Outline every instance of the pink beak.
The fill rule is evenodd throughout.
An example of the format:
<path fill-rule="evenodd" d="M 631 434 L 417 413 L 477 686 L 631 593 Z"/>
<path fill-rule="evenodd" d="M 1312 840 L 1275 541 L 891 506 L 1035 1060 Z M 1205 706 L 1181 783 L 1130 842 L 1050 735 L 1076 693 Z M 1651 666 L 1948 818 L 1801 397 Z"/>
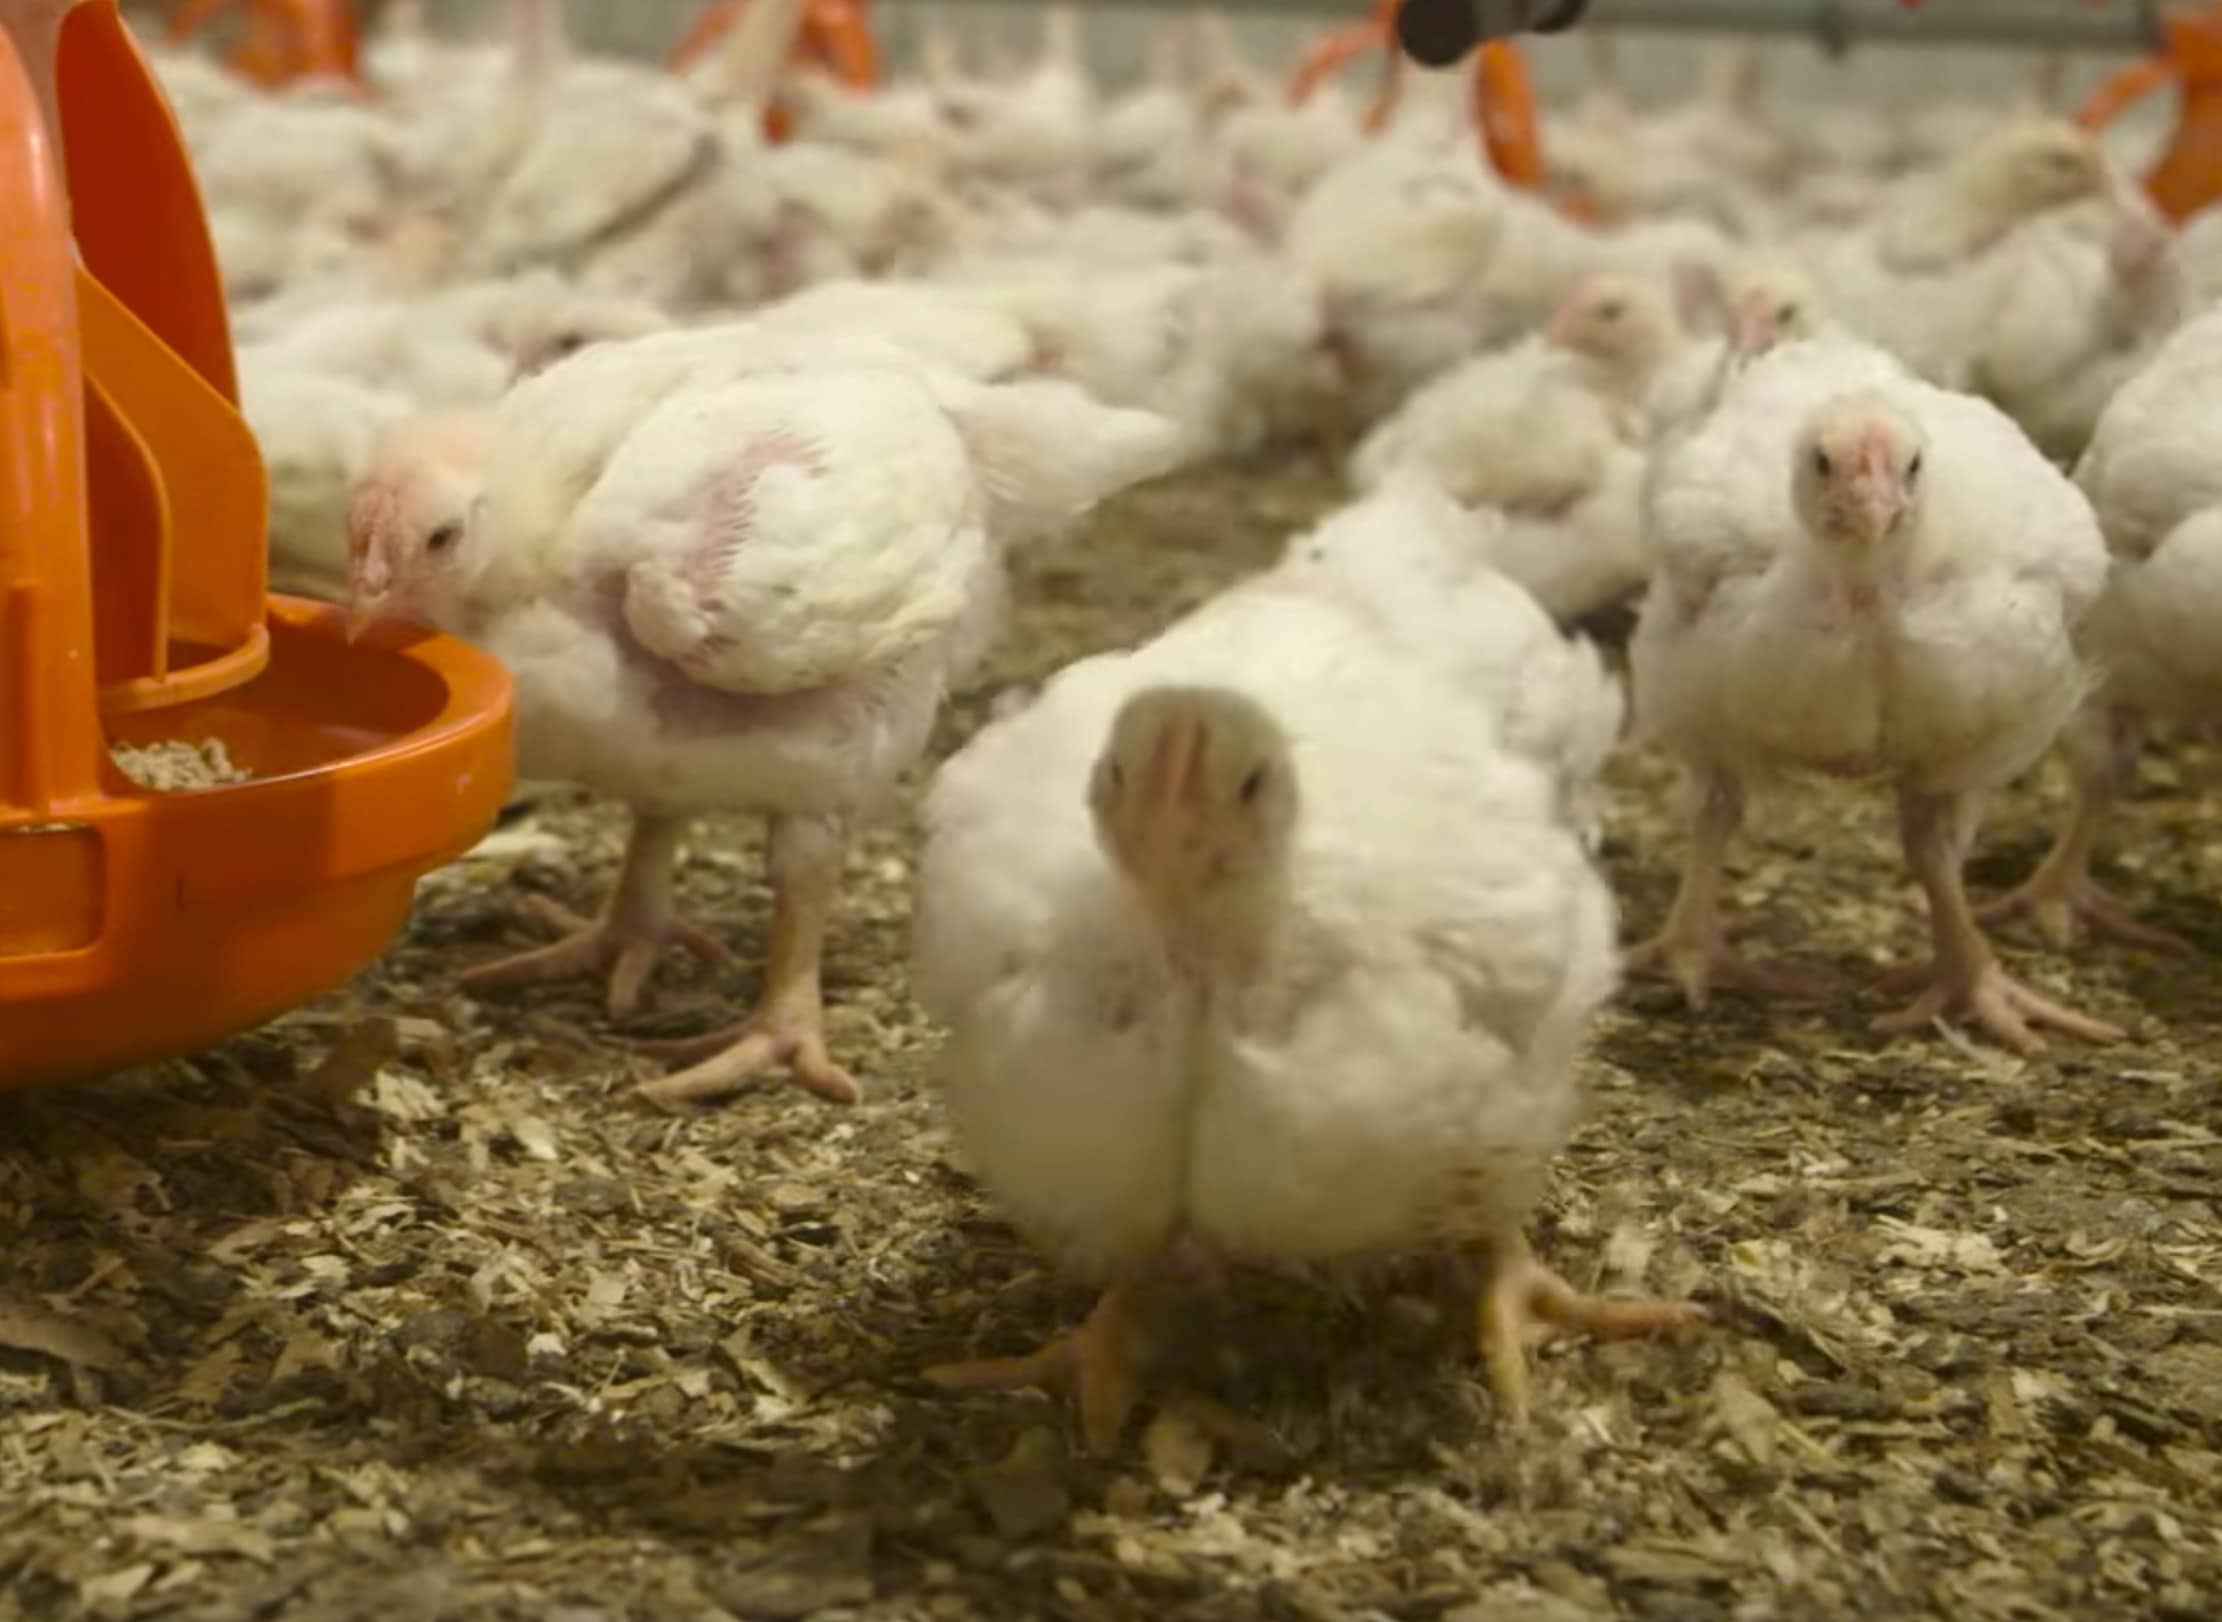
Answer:
<path fill-rule="evenodd" d="M 1744 356 L 1755 356 L 1772 347 L 1779 337 L 1770 301 L 1762 296 L 1751 296 L 1741 301 L 1736 308 L 1732 337 L 1735 352 Z"/>
<path fill-rule="evenodd" d="M 1849 495 L 1859 537 L 1871 545 L 1879 543 L 1902 515 L 1904 498 L 1886 446 L 1872 443 L 1861 449 L 1858 467 L 1850 483 Z"/>

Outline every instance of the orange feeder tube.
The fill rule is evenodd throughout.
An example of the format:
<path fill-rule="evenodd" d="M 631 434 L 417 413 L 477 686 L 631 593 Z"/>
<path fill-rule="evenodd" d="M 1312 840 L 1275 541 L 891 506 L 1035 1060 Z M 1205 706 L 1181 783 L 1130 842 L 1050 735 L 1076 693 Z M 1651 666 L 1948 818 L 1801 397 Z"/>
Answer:
<path fill-rule="evenodd" d="M 305 78 L 332 78 L 363 86 L 358 32 L 351 7 L 343 0 L 185 0 L 171 14 L 166 35 L 173 45 L 185 45 L 225 12 L 244 6 L 247 13 L 246 29 L 227 57 L 228 66 L 253 82 L 274 87 Z"/>
<path fill-rule="evenodd" d="M 1523 52 L 1510 40 L 1490 40 L 1473 52 L 1479 144 L 1495 172 L 1509 185 L 1540 191 L 1547 181 L 1539 132 L 1539 111 Z M 1302 105 L 1327 80 L 1369 50 L 1382 50 L 1387 60 L 1382 86 L 1362 118 L 1368 134 L 1385 128 L 1400 93 L 1405 62 L 1396 40 L 1396 21 L 1402 0 L 1378 0 L 1367 20 L 1329 34 L 1303 55 L 1290 81 L 1291 104 Z M 1584 219 L 1592 211 L 1577 203 L 1564 200 L 1559 206 Z"/>
<path fill-rule="evenodd" d="M 0 210 L 10 251 L 0 265 L 0 1089 L 65 1081 L 204 1046 L 340 984 L 377 954 L 405 920 L 418 877 L 473 844 L 497 814 L 512 779 L 509 680 L 495 662 L 454 640 L 391 626 L 350 647 L 337 609 L 265 593 L 266 483 L 258 449 L 238 410 L 232 351 L 214 254 L 178 127 L 113 0 L 0 0 Z M 219 740 L 251 782 L 168 794 L 140 789 L 110 763 L 111 744 Z"/>
<path fill-rule="evenodd" d="M 808 0 L 790 60 L 819 66 L 839 82 L 857 91 L 876 88 L 882 81 L 881 63 L 865 0 Z M 745 12 L 747 0 L 719 0 L 700 11 L 686 32 L 666 56 L 665 69 L 678 75 L 692 70 L 723 41 Z M 775 142 L 788 139 L 793 121 L 785 108 L 775 104 L 765 112 L 766 132 Z"/>
<path fill-rule="evenodd" d="M 2159 211 L 2178 225 L 2222 196 L 2222 4 L 2202 9 L 2164 14 L 2161 21 L 2162 49 L 2158 55 L 2124 69 L 2100 85 L 2077 112 L 2076 122 L 2088 131 L 2102 129 L 2143 98 L 2172 83 L 2179 93 L 2176 123 L 2166 147 L 2144 178 L 2144 187 Z"/>

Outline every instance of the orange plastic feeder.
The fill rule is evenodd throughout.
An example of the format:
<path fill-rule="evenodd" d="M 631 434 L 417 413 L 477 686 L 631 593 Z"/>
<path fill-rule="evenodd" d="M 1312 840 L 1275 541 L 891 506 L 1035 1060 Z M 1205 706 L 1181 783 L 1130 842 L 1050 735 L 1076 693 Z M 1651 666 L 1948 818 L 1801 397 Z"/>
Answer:
<path fill-rule="evenodd" d="M 1538 127 L 1539 114 L 1524 56 L 1511 40 L 1489 40 L 1473 52 L 1479 144 L 1494 170 L 1508 184 L 1528 190 L 1541 190 L 1547 179 Z M 1329 33 L 1304 55 L 1292 77 L 1289 92 L 1292 105 L 1303 105 L 1324 82 L 1368 51 L 1380 51 L 1386 59 L 1381 86 L 1361 119 L 1368 134 L 1384 129 L 1400 94 L 1405 64 L 1395 31 L 1402 0 L 1376 0 L 1372 14 L 1363 22 Z M 1568 198 L 1559 205 L 1579 217 L 1585 213 L 1585 206 Z"/>
<path fill-rule="evenodd" d="M 358 33 L 353 13 L 346 0 L 184 0 L 170 15 L 166 36 L 171 44 L 183 47 L 223 13 L 243 7 L 247 14 L 246 27 L 226 58 L 235 73 L 272 88 L 304 78 L 334 78 L 363 89 Z"/>
<path fill-rule="evenodd" d="M 241 418 L 217 266 L 180 133 L 113 0 L 0 0 L 0 207 L 8 250 L 0 267 L 0 1088 L 61 1082 L 208 1045 L 342 983 L 376 955 L 404 923 L 418 877 L 472 845 L 492 823 L 512 782 L 509 678 L 495 662 L 454 640 L 390 625 L 349 646 L 337 609 L 265 593 L 266 483 L 256 444 Z M 219 740 L 251 782 L 169 793 L 139 789 L 110 762 L 110 744 Z"/>
<path fill-rule="evenodd" d="M 883 80 L 880 57 L 865 0 L 808 0 L 789 60 L 820 67 L 840 83 L 854 90 L 875 90 Z M 746 11 L 747 0 L 719 0 L 703 9 L 665 59 L 665 68 L 676 75 L 690 71 L 725 39 Z M 792 132 L 792 116 L 786 108 L 775 102 L 764 114 L 767 138 L 784 142 Z"/>
<path fill-rule="evenodd" d="M 2075 117 L 2086 130 L 2099 131 L 2144 97 L 2172 83 L 2178 88 L 2177 120 L 2167 145 L 2143 182 L 2156 208 L 2178 225 L 2222 196 L 2222 3 L 2210 7 L 2164 13 L 2160 21 L 2162 48 L 2158 55 L 2124 69 L 2097 87 Z"/>

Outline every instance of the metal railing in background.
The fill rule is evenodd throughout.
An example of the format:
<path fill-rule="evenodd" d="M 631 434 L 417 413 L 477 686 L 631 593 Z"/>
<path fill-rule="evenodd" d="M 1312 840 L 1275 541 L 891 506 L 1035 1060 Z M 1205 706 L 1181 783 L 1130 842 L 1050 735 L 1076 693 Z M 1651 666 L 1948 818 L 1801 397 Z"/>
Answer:
<path fill-rule="evenodd" d="M 1911 11 L 1890 0 L 1592 0 L 1579 27 L 1684 34 L 1739 34 L 1786 40 L 1809 39 L 1832 53 L 1862 42 L 1898 46 L 1981 46 L 2119 54 L 2150 52 L 2159 41 L 2157 0 L 2123 0 L 2096 6 L 2072 0 L 2049 4 L 2034 0 L 1940 0 Z M 1215 0 L 1217 9 L 1232 14 L 1301 20 L 1362 14 L 1364 0 Z M 1116 0 L 1107 10 L 1194 10 L 1198 0 Z M 1033 9 L 1043 0 L 974 0 L 994 9 Z M 897 1 L 890 13 L 911 9 Z"/>

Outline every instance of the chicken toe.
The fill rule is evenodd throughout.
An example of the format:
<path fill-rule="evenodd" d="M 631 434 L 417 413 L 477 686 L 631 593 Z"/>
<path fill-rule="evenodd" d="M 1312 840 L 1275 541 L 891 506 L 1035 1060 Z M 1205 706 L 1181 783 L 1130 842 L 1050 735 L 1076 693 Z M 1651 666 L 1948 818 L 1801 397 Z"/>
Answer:
<path fill-rule="evenodd" d="M 2126 1035 L 2120 1028 L 2069 1009 L 2020 984 L 2005 972 L 1977 923 L 1966 894 L 1962 869 L 1964 842 L 1957 832 L 1960 809 L 1958 798 L 1907 792 L 1901 794 L 1899 808 L 1901 838 L 1908 864 L 1928 900 L 1934 953 L 1924 989 L 1909 1007 L 1873 1021 L 1876 1030 L 1893 1034 L 1919 1029 L 1941 1018 L 1968 1018 L 1994 1038 L 2025 1055 L 2045 1050 L 2037 1028 L 2048 1027 L 2098 1043 L 2119 1041 Z"/>
<path fill-rule="evenodd" d="M 1626 950 L 1623 963 L 1628 974 L 1667 978 L 1680 988 L 1690 1009 L 1704 1010 L 1715 987 L 1800 1000 L 1823 1000 L 1839 992 L 1839 982 L 1823 972 L 1749 962 L 1730 948 L 1719 920 L 1721 869 L 1726 848 L 1742 820 L 1742 792 L 1732 777 L 1701 771 L 1693 784 L 1695 805 L 1691 842 L 1670 913 L 1659 934 Z"/>
<path fill-rule="evenodd" d="M 709 933 L 675 917 L 672 904 L 672 871 L 683 821 L 637 814 L 615 893 L 606 913 L 599 921 L 587 922 L 546 898 L 529 897 L 524 908 L 565 934 L 556 943 L 475 967 L 458 977 L 460 986 L 473 991 L 542 983 L 607 972 L 607 1006 L 611 1017 L 624 1020 L 639 1010 L 655 963 L 666 949 L 676 945 L 709 963 L 725 967 L 735 961 L 729 948 Z"/>
<path fill-rule="evenodd" d="M 1922 1029 L 1941 1019 L 1968 1019 L 2001 1043 L 2027 1056 L 2045 1051 L 2046 1044 L 2038 1032 L 2044 1026 L 2099 1044 L 2123 1040 L 2126 1033 L 2119 1027 L 2079 1013 L 2032 990 L 2007 974 L 1999 963 L 1988 954 L 1968 972 L 1932 970 L 1929 986 L 1907 1008 L 1874 1019 L 1873 1029 L 1894 1035 Z"/>
<path fill-rule="evenodd" d="M 1709 1322 L 1705 1309 L 1691 1302 L 1600 1297 L 1580 1292 L 1534 1258 L 1523 1237 L 1516 1236 L 1488 1248 L 1478 1308 L 1478 1334 L 1481 1353 L 1495 1397 L 1517 1424 L 1530 1412 L 1526 1343 L 1536 1328 L 1589 1332 L 1602 1337 L 1625 1338 L 1670 1334 Z"/>
<path fill-rule="evenodd" d="M 1131 1296 L 1126 1286 L 1115 1284 L 1105 1291 L 1082 1324 L 1028 1355 L 933 1366 L 924 1378 L 945 1390 L 994 1391 L 1030 1388 L 1072 1393 L 1079 1406 L 1083 1438 L 1090 1452 L 1101 1457 L 1115 1452 L 1138 1396 L 1137 1361 Z"/>
<path fill-rule="evenodd" d="M 831 1059 L 824 1037 L 821 968 L 825 935 L 844 847 L 839 828 L 813 819 L 781 818 L 772 830 L 771 857 L 775 905 L 763 990 L 757 1009 L 742 1023 L 705 1037 L 641 1044 L 642 1052 L 690 1067 L 637 1087 L 642 1098 L 667 1108 L 706 1103 L 750 1088 L 768 1072 L 784 1068 L 794 1083 L 832 1103 L 856 1103 L 862 1096 L 856 1080 Z"/>

